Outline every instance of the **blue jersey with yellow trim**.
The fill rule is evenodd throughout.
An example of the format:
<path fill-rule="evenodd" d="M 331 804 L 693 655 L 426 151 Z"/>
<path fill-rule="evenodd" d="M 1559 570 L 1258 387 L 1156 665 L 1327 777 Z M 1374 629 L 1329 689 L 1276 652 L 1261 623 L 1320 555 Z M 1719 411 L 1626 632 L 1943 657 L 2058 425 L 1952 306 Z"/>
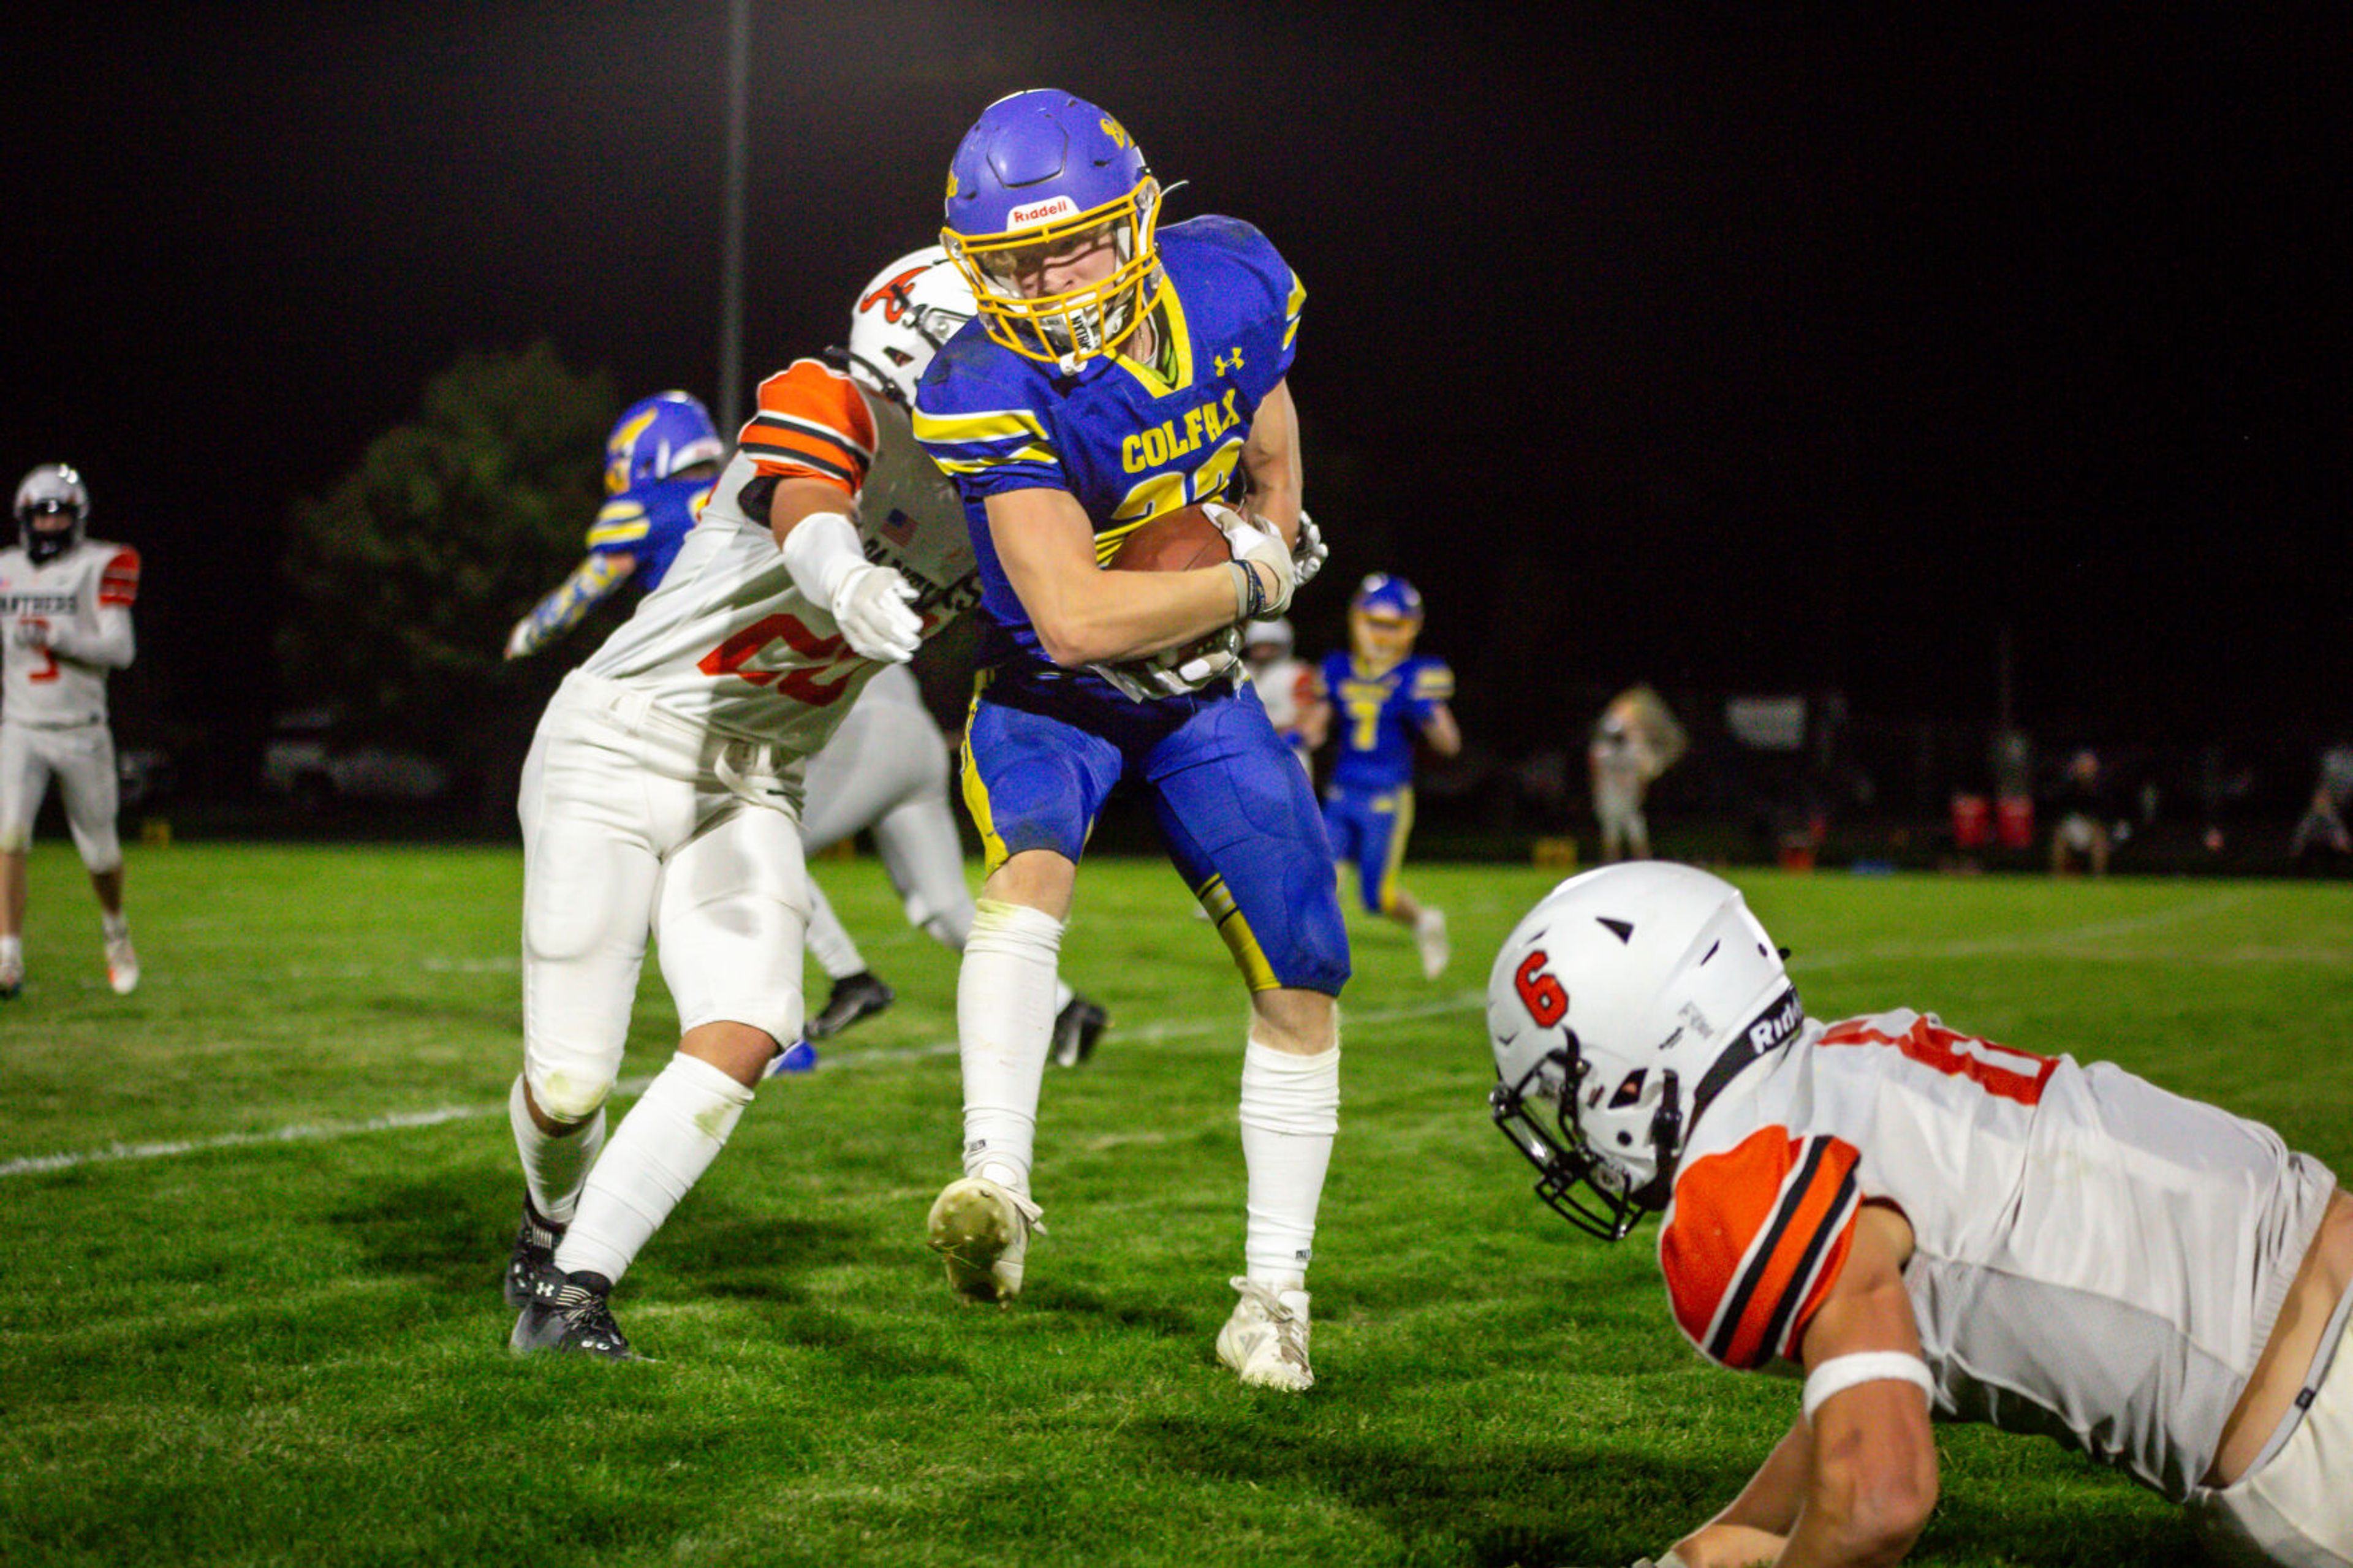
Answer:
<path fill-rule="evenodd" d="M 1440 658 L 1414 654 L 1379 674 L 1366 674 L 1347 652 L 1335 652 L 1325 657 L 1320 671 L 1326 695 L 1335 712 L 1339 744 L 1330 781 L 1334 787 L 1362 791 L 1387 791 L 1410 783 L 1417 739 L 1437 708 L 1450 700 L 1455 685 L 1451 670 Z"/>
<path fill-rule="evenodd" d="M 636 560 L 632 575 L 642 589 L 649 592 L 659 585 L 713 488 L 711 478 L 672 478 L 647 482 L 612 497 L 605 502 L 586 536 L 589 554 L 629 554 Z"/>
<path fill-rule="evenodd" d="M 1282 381 L 1292 364 L 1303 288 L 1268 240 L 1246 222 L 1204 216 L 1160 231 L 1157 248 L 1170 284 L 1157 314 L 1170 340 L 1157 370 L 1118 354 L 1094 357 L 1068 377 L 993 343 L 977 321 L 968 323 L 941 350 L 919 386 L 914 435 L 955 485 L 965 507 L 979 566 L 983 615 L 997 630 L 983 660 L 1045 665 L 1045 655 L 991 542 L 985 503 L 992 493 L 1049 487 L 1071 491 L 1093 523 L 1098 561 L 1107 561 L 1124 534 L 1152 517 L 1238 493 L 1241 451 L 1259 405 Z"/>

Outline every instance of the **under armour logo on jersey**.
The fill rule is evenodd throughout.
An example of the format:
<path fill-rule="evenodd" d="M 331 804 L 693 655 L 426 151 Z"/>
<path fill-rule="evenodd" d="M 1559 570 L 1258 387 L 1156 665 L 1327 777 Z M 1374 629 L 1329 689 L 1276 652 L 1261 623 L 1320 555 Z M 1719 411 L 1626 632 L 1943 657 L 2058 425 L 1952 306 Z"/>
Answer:
<path fill-rule="evenodd" d="M 1237 345 L 1230 352 L 1230 361 L 1226 353 L 1218 354 L 1214 363 L 1216 373 L 1220 375 L 1239 372 L 1244 365 L 1244 354 Z"/>

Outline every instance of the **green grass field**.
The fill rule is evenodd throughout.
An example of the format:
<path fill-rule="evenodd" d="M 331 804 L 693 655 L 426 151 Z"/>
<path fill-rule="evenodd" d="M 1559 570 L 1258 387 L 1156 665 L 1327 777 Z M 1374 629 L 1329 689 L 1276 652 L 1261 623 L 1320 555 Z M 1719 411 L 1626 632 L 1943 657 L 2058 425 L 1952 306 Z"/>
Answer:
<path fill-rule="evenodd" d="M 1479 994 L 1494 945 L 1551 878 L 1497 867 L 1415 867 L 1409 881 L 1451 911 L 1459 957 L 1443 983 L 1424 984 L 1401 933 L 1362 924 L 1346 1011 L 1344 1115 L 1314 1270 L 1318 1387 L 1303 1400 L 1240 1389 L 1210 1353 L 1240 1265 L 1242 1173 L 1234 1118 L 1242 1010 L 1230 966 L 1166 869 L 1143 861 L 1089 864 L 1064 973 L 1111 1006 L 1114 1027 L 1091 1067 L 1048 1077 L 1038 1189 L 1050 1224 L 1015 1310 L 959 1306 L 923 1244 L 923 1218 L 959 1146 L 951 959 L 906 928 L 873 861 L 824 867 L 828 888 L 902 1001 L 829 1048 L 818 1073 L 768 1083 L 723 1157 L 617 1291 L 616 1310 L 649 1364 L 511 1359 L 497 1282 L 520 1194 L 503 1104 L 517 1059 L 517 854 L 492 850 L 185 847 L 133 851 L 131 892 L 146 983 L 127 1001 L 105 991 L 89 891 L 69 847 L 45 841 L 35 850 L 26 994 L 0 1009 L 0 1563 L 1621 1563 L 1662 1546 L 1730 1495 L 1791 1415 L 1793 1385 L 1710 1371 L 1672 1330 L 1647 1233 L 1615 1249 L 1574 1234 L 1528 1196 L 1530 1173 L 1487 1123 Z M 2339 1169 L 2353 1169 L 2353 889 L 2308 884 L 1742 875 L 1819 1017 L 1905 1004 L 2021 1047 L 2120 1060 L 2165 1085 L 2266 1121 Z M 2198 1560 L 2172 1508 L 2045 1442 L 1945 1428 L 1945 1495 L 1916 1560 L 1940 1563 L 2158 1564 Z M 649 965 L 626 1072 L 641 1080 L 667 1057 L 675 1018 Z"/>

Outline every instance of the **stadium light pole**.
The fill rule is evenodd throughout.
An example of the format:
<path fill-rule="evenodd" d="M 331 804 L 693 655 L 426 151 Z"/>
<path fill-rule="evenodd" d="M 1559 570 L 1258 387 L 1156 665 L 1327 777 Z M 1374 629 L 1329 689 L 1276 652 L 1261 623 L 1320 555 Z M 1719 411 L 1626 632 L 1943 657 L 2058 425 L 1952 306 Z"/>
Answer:
<path fill-rule="evenodd" d="M 732 434 L 741 423 L 741 375 L 744 283 L 744 217 L 747 153 L 746 110 L 751 0 L 729 0 L 729 38 L 726 77 L 726 129 L 717 422 L 723 436 Z"/>

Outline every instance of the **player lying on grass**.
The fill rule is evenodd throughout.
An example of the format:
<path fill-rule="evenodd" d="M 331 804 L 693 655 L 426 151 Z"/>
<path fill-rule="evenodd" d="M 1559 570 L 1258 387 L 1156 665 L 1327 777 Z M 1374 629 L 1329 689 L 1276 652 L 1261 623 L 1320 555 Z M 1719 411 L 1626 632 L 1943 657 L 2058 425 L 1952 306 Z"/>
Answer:
<path fill-rule="evenodd" d="M 2353 1564 L 2353 1365 L 2342 1368 L 2353 1270 L 2353 1205 L 2327 1169 L 2259 1125 L 2161 1090 L 2112 1065 L 2032 1055 L 1954 1032 L 1933 1016 L 1900 1010 L 1826 1025 L 1806 1017 L 1772 942 L 1729 884 L 1688 867 L 1629 862 L 1564 881 L 1517 925 L 1491 971 L 1487 1022 L 1498 1068 L 1493 1117 L 1541 1173 L 1537 1194 L 1578 1227 L 1614 1241 L 1662 1211 L 1660 1253 L 1676 1323 L 1707 1358 L 1735 1369 L 1803 1368 L 1801 1414 L 1737 1498 L 1661 1559 L 1661 1564 L 1881 1563 L 1901 1561 L 1927 1521 L 1939 1484 L 1931 1418 L 1978 1421 L 2066 1441 L 2190 1508 L 2199 1533 L 2225 1563 Z"/>

